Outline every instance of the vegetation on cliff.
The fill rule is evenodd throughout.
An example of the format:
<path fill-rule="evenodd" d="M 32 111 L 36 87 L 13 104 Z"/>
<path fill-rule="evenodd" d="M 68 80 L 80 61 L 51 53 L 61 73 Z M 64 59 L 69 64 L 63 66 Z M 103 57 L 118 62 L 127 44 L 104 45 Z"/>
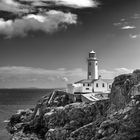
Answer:
<path fill-rule="evenodd" d="M 110 96 L 110 100 L 104 100 L 96 102 L 90 103 L 80 103 L 82 102 L 73 103 L 72 97 L 67 93 L 60 91 L 55 92 L 52 97 L 44 97 L 39 101 L 34 109 L 28 109 L 24 111 L 19 112 L 11 117 L 9 122 L 7 126 L 7 130 L 12 134 L 12 140 L 73 140 L 132 140 L 140 140 L 140 134 L 139 136 L 140 130 L 140 98 L 139 100 L 140 95 L 135 93 L 139 93 L 139 91 L 133 90 L 135 86 L 139 90 L 140 74 L 140 70 L 137 70 L 130 74 L 124 74 L 119 76 L 115 78 L 112 86 L 112 90 Z"/>

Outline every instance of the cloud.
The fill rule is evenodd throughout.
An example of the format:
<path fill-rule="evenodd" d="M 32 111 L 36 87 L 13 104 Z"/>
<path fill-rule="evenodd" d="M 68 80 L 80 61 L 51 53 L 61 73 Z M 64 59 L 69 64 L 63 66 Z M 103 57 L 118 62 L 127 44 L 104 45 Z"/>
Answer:
<path fill-rule="evenodd" d="M 30 14 L 26 16 L 22 17 L 22 19 L 10 20 L 5 21 L 4 19 L 0 19 L 0 34 L 6 35 L 8 39 L 9 38 L 17 36 L 26 36 L 29 31 L 38 31 L 38 30 L 42 31 L 46 33 L 51 33 L 58 30 L 59 28 L 66 27 L 66 25 L 71 24 L 76 24 L 77 22 L 77 15 L 73 14 L 69 12 L 70 13 L 65 13 L 60 11 L 50 10 L 43 15 L 37 14 L 39 15 Z"/>
<path fill-rule="evenodd" d="M 90 0 L 51 0 L 53 1 L 57 4 L 55 5 L 63 5 L 75 8 L 82 8 L 93 7 L 97 7 L 98 3 L 96 1 Z M 47 1 L 49 0 L 45 0 Z"/>
<path fill-rule="evenodd" d="M 124 20 L 126 19 L 121 19 L 120 22 L 114 23 L 112 24 L 117 27 L 118 27 L 123 30 L 134 29 L 137 27 L 133 25 L 129 25 L 130 23 L 126 21 Z"/>
<path fill-rule="evenodd" d="M 74 76 L 82 78 L 83 76 L 83 79 L 86 75 L 86 71 L 84 71 L 84 70 L 80 68 L 76 68 L 71 70 L 68 70 L 64 68 L 60 68 L 55 70 L 51 70 L 39 68 L 28 67 L 18 66 L 6 66 L 4 67 L 0 67 L 0 77 L 17 76 L 30 76 L 28 75 L 33 76 L 56 76 L 61 77 L 61 78 L 66 80 L 67 82 L 66 78 L 67 79 L 71 77 L 76 77 Z M 111 76 L 115 76 L 119 74 L 131 73 L 133 71 L 132 69 L 122 68 L 116 68 L 112 70 L 108 70 L 104 69 L 99 70 L 99 74 L 103 75 L 106 74 L 111 74 Z"/>
<path fill-rule="evenodd" d="M 28 86 L 35 87 L 50 87 L 62 87 L 66 86 L 67 83 L 73 83 L 76 81 L 86 78 L 87 72 L 84 70 L 80 68 L 76 68 L 71 70 L 68 70 L 64 68 L 59 68 L 54 70 L 50 70 L 41 68 L 25 67 L 21 66 L 7 66 L 3 67 L 0 67 L 0 83 L 1 83 L 0 87 L 30 87 Z M 133 71 L 132 69 L 122 68 L 116 68 L 112 70 L 104 70 L 106 69 L 99 70 L 99 74 L 103 77 L 102 78 L 108 79 L 112 79 L 117 76 L 121 74 L 131 73 Z"/>
<path fill-rule="evenodd" d="M 12 0 L 1 0 L 0 3 L 0 10 L 3 11 L 11 12 L 18 15 L 17 18 L 13 19 L 6 17 L 6 19 L 4 18 L 0 18 L 0 34 L 5 35 L 9 38 L 17 36 L 26 36 L 29 31 L 42 31 L 46 33 L 51 33 L 58 30 L 63 27 L 66 28 L 67 26 L 65 25 L 76 24 L 77 22 L 77 15 L 73 13 L 69 12 L 64 12 L 63 9 L 59 10 L 49 10 L 49 8 L 62 5 L 67 7 L 78 8 L 96 7 L 98 5 L 97 2 L 90 0 L 77 0 L 79 1 L 71 0 L 22 0 L 16 1 Z M 48 3 L 53 3 L 53 7 L 51 4 Z M 39 5 L 39 8 L 35 7 Z"/>
<path fill-rule="evenodd" d="M 133 26 L 127 25 L 129 26 L 124 26 L 120 29 L 128 30 L 126 29 L 135 29 L 137 27 Z"/>
<path fill-rule="evenodd" d="M 132 14 L 134 15 L 130 17 L 122 18 L 117 22 L 113 23 L 114 26 L 119 27 L 119 29 L 127 30 L 130 29 L 135 29 L 138 21 L 137 19 L 139 19 L 140 15 L 138 13 L 134 13 L 136 14 Z"/>
<path fill-rule="evenodd" d="M 132 39 L 140 38 L 140 34 L 129 34 L 129 37 Z"/>
<path fill-rule="evenodd" d="M 120 32 L 126 35 L 131 39 L 136 39 L 140 37 L 140 25 L 139 27 L 140 23 L 140 14 L 138 13 L 133 14 L 132 16 L 120 19 L 120 21 L 113 23 L 114 26 L 118 28 Z"/>
<path fill-rule="evenodd" d="M 32 2 L 32 5 L 40 6 L 41 5 L 45 5 L 45 4 L 49 6 L 50 5 L 65 6 L 73 8 L 84 8 L 93 7 L 97 7 L 99 3 L 97 1 L 93 0 L 21 0 L 19 1 L 26 2 Z"/>
<path fill-rule="evenodd" d="M 109 70 L 104 69 L 100 69 L 102 70 L 99 70 L 99 75 L 103 76 L 101 77 L 107 79 L 111 79 L 114 78 L 114 72 Z"/>
<path fill-rule="evenodd" d="M 120 22 L 116 22 L 118 23 L 113 23 L 114 26 L 121 26 L 123 24 Z"/>
<path fill-rule="evenodd" d="M 49 75 L 64 76 L 62 77 L 67 76 L 73 76 L 77 75 L 78 76 L 82 76 L 83 72 L 83 70 L 79 68 L 77 68 L 73 70 L 68 70 L 60 68 L 55 70 L 50 70 L 39 68 L 28 67 L 18 66 L 6 66 L 4 67 L 0 67 L 0 75 L 10 75 L 8 74 L 15 75 L 34 75 L 34 74 L 38 75 L 42 75 L 51 76 Z"/>
<path fill-rule="evenodd" d="M 104 70 L 106 69 L 99 70 L 99 74 L 102 75 L 103 78 L 108 79 L 112 79 L 117 76 L 121 74 L 127 74 L 133 72 L 133 70 L 132 69 L 122 68 L 116 68 L 112 70 Z"/>
<path fill-rule="evenodd" d="M 37 6 L 42 7 L 47 7 L 49 5 L 47 4 L 42 1 L 33 1 L 31 4 L 32 6 L 37 7 Z"/>
<path fill-rule="evenodd" d="M 29 11 L 29 6 L 21 4 L 12 0 L 1 0 L 0 3 L 0 9 L 1 11 L 5 11 L 19 14 L 20 13 L 28 13 Z"/>
<path fill-rule="evenodd" d="M 80 68 L 76 68 L 71 70 L 68 70 L 64 68 L 63 69 L 61 68 L 53 70 L 44 69 L 40 68 L 27 67 L 19 66 L 7 66 L 3 67 L 0 67 L 0 83 L 1 83 L 0 87 L 18 87 L 19 85 L 23 87 L 33 86 L 40 87 L 51 87 L 66 86 L 67 83 L 72 83 L 75 81 L 82 79 L 86 77 L 86 72 Z"/>
<path fill-rule="evenodd" d="M 38 21 L 39 22 L 43 22 L 41 23 L 45 22 L 46 18 L 44 16 L 40 15 L 29 14 L 29 16 L 28 14 L 25 18 L 24 16 L 24 19 L 34 19 Z"/>
<path fill-rule="evenodd" d="M 139 19 L 140 18 L 140 14 L 136 13 L 132 16 L 132 19 Z"/>
<path fill-rule="evenodd" d="M 116 73 L 121 74 L 130 73 L 134 71 L 132 69 L 122 68 L 116 68 L 114 69 Z"/>
<path fill-rule="evenodd" d="M 67 77 L 63 77 L 63 79 L 66 83 L 67 82 L 69 81 Z"/>
<path fill-rule="evenodd" d="M 20 5 L 16 2 L 12 0 L 2 0 L 2 2 L 9 5 L 17 6 Z"/>
<path fill-rule="evenodd" d="M 62 27 L 66 29 L 67 25 L 75 24 L 77 23 L 78 15 L 74 13 L 71 12 L 71 8 L 81 8 L 97 7 L 98 3 L 94 0 L 17 0 L 0 0 L 0 12 L 3 11 L 5 12 L 1 18 L 0 19 L 0 34 L 2 35 L 6 35 L 7 38 L 11 38 L 16 36 L 20 36 L 24 37 L 25 36 L 31 31 L 42 31 L 46 33 L 51 33 L 58 30 L 62 28 Z M 63 12 L 66 10 L 63 10 L 62 6 L 68 9 L 67 12 Z M 10 12 L 15 16 L 11 16 L 10 13 L 6 13 L 6 12 Z M 60 10 L 53 10 L 53 8 L 56 9 L 55 7 Z M 72 7 L 70 8 L 67 7 Z"/>
<path fill-rule="evenodd" d="M 68 70 L 64 68 L 60 68 L 55 70 L 50 70 L 39 68 L 28 67 L 18 66 L 3 66 L 5 67 L 0 67 L 0 72 L 1 76 L 3 74 L 10 74 L 15 75 L 22 74 L 20 75 L 25 74 L 30 74 L 45 75 L 54 75 L 69 76 L 83 76 L 81 75 L 85 74 L 85 70 L 84 72 L 81 68 L 77 68 L 72 70 Z"/>

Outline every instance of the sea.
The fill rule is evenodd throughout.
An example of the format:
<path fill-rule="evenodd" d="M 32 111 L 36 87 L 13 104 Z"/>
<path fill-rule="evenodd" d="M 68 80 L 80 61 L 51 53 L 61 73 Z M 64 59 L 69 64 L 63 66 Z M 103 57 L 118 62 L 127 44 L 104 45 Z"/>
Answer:
<path fill-rule="evenodd" d="M 11 116 L 12 114 L 16 113 L 17 110 L 22 109 L 32 108 L 35 107 L 36 104 L 39 99 L 43 96 L 49 95 L 48 96 L 52 93 L 54 89 L 41 89 L 33 88 L 29 88 L 27 89 L 0 89 L 0 140 L 10 140 L 10 136 L 6 130 L 5 127 L 6 127 L 6 123 L 4 123 L 4 120 L 8 120 Z"/>

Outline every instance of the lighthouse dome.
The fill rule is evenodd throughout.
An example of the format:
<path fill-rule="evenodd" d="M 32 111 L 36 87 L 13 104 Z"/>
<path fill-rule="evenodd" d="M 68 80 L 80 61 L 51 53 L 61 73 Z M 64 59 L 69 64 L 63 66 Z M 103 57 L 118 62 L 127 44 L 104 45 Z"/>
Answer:
<path fill-rule="evenodd" d="M 91 50 L 89 53 L 89 58 L 96 58 L 96 55 L 95 51 Z"/>
<path fill-rule="evenodd" d="M 90 53 L 95 53 L 95 51 L 93 50 L 91 50 Z"/>

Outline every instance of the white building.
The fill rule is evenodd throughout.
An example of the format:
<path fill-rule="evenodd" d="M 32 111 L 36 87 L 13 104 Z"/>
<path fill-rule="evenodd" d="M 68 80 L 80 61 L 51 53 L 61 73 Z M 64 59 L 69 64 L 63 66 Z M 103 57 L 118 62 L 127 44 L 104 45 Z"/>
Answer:
<path fill-rule="evenodd" d="M 68 84 L 67 87 L 67 92 L 74 94 L 83 93 L 110 93 L 111 89 L 111 87 L 113 80 L 111 79 L 102 79 L 101 76 L 98 75 L 98 61 L 96 57 L 96 53 L 94 51 L 90 51 L 92 52 L 89 52 L 89 56 L 87 60 L 88 65 L 86 66 L 88 67 L 87 74 L 87 79 L 84 79 L 74 83 L 75 84 Z"/>

